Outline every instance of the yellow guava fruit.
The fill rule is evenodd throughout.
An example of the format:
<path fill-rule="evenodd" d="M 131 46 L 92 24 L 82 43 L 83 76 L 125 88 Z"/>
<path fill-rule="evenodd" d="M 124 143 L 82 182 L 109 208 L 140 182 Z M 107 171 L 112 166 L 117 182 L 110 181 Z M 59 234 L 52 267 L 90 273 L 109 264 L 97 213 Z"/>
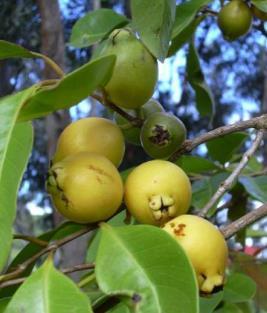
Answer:
<path fill-rule="evenodd" d="M 191 199 L 191 185 L 189 179 L 182 169 L 176 165 L 168 161 L 162 160 L 153 160 L 141 164 L 132 171 L 126 179 L 125 186 L 124 200 L 128 210 L 140 223 L 156 225 L 161 225 L 176 216 L 186 213 L 190 205 Z"/>
<path fill-rule="evenodd" d="M 223 285 L 228 253 L 228 248 L 225 240 L 221 232 L 211 223 L 203 218 L 194 215 L 184 214 L 186 215 L 181 215 L 169 221 L 163 228 L 165 230 L 183 247 L 195 270 L 199 285 L 200 290 L 205 293 L 211 293 L 215 287 Z"/>
<path fill-rule="evenodd" d="M 83 151 L 87 151 L 100 154 L 108 158 L 114 165 L 118 167 L 124 157 L 125 147 L 124 137 L 119 127 L 114 123 L 108 119 L 97 117 L 90 117 L 81 119 L 72 123 L 65 128 L 59 137 L 55 154 L 53 159 L 53 163 L 60 161 L 66 157 Z"/>
<path fill-rule="evenodd" d="M 112 216 L 118 209 L 122 202 L 123 194 L 123 182 L 117 169 L 106 157 L 90 152 L 82 152 L 65 158 L 61 161 L 53 164 L 48 173 L 47 186 L 47 191 L 51 194 L 52 200 L 56 208 L 63 216 L 72 221 L 80 223 L 91 223 L 105 220 Z"/>

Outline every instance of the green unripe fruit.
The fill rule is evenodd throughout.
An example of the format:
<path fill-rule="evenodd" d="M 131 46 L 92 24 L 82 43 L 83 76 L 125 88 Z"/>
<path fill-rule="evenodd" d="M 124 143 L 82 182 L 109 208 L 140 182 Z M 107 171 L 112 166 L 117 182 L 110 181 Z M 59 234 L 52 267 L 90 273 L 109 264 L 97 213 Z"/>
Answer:
<path fill-rule="evenodd" d="M 186 129 L 182 121 L 174 115 L 162 112 L 154 113 L 155 114 L 150 115 L 144 123 L 141 130 L 141 142 L 143 147 L 147 154 L 153 158 L 157 158 L 161 159 L 168 158 L 173 152 L 179 148 L 184 141 L 186 137 Z"/>
<path fill-rule="evenodd" d="M 267 21 L 267 13 L 257 8 L 256 6 L 252 5 L 251 8 L 252 14 L 257 18 L 263 21 Z"/>
<path fill-rule="evenodd" d="M 218 25 L 222 32 L 225 39 L 231 41 L 232 41 L 243 35 L 245 35 L 249 30 L 251 26 L 252 20 L 252 14 L 250 9 L 248 5 L 242 0 L 232 0 L 220 10 L 218 17 Z"/>
<path fill-rule="evenodd" d="M 123 133 L 126 140 L 131 143 L 136 145 L 140 145 L 140 134 L 141 130 L 140 127 L 136 127 L 134 126 L 126 119 L 119 114 L 115 112 L 114 114 L 114 118 L 118 126 L 119 126 Z M 157 101 L 153 99 L 151 99 L 143 105 L 140 109 L 136 110 L 127 110 L 127 112 L 131 115 L 145 120 L 147 117 L 156 112 L 161 112 L 165 111 L 161 104 Z"/>
<path fill-rule="evenodd" d="M 112 216 L 117 210 L 121 204 L 123 196 L 123 185 L 121 177 L 115 166 L 104 156 L 90 152 L 81 152 L 67 157 L 61 161 L 53 164 L 48 173 L 47 185 L 47 189 L 51 196 L 56 209 L 65 217 L 72 221 L 80 223 L 92 223 L 105 220 Z"/>
<path fill-rule="evenodd" d="M 116 55 L 116 61 L 111 79 L 109 81 L 104 88 L 108 99 L 115 104 L 120 107 L 128 109 L 135 109 L 140 107 L 150 99 L 153 93 L 157 81 L 158 69 L 157 60 L 153 57 L 140 40 L 139 41 L 131 31 L 124 29 L 117 29 L 112 32 L 107 43 L 100 54 L 101 56 L 113 54 Z"/>

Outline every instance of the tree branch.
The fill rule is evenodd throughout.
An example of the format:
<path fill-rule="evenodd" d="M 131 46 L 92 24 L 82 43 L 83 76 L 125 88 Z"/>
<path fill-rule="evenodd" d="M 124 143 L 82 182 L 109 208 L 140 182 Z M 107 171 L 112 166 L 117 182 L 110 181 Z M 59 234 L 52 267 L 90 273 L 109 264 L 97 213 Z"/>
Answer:
<path fill-rule="evenodd" d="M 256 137 L 252 145 L 244 154 L 240 162 L 236 167 L 235 169 L 220 186 L 216 192 L 206 205 L 199 213 L 198 215 L 202 217 L 205 217 L 208 212 L 216 203 L 226 191 L 230 190 L 236 179 L 247 164 L 251 157 L 255 153 L 262 141 L 264 132 L 263 130 L 259 130 L 257 133 Z"/>
<path fill-rule="evenodd" d="M 20 239 L 30 242 L 34 243 L 40 246 L 47 247 L 48 243 L 47 241 L 42 240 L 38 238 L 33 237 L 21 234 L 14 234 L 13 237 L 15 239 Z"/>
<path fill-rule="evenodd" d="M 174 161 L 179 158 L 182 154 L 191 152 L 194 149 L 200 145 L 213 139 L 225 136 L 225 135 L 244 130 L 251 128 L 258 129 L 267 129 L 267 114 L 263 114 L 263 115 L 244 121 L 237 122 L 237 123 L 224 126 L 215 129 L 209 132 L 203 134 L 191 140 L 186 140 L 178 150 L 173 153 L 169 160 Z"/>
<path fill-rule="evenodd" d="M 1 275 L 0 278 L 0 282 L 3 282 L 15 278 L 21 274 L 26 270 L 28 266 L 35 262 L 36 260 L 45 254 L 49 253 L 49 252 L 57 250 L 60 247 L 77 238 L 83 235 L 96 228 L 97 227 L 96 223 L 95 225 L 89 225 L 83 229 L 80 230 L 62 239 L 52 242 L 46 247 L 37 253 L 35 254 L 24 262 L 18 265 L 18 267 L 13 271 L 9 273 Z"/>
<path fill-rule="evenodd" d="M 266 216 L 267 216 L 267 204 L 265 204 L 250 212 L 228 225 L 223 227 L 220 229 L 225 239 L 228 239 L 234 235 L 239 231 L 244 228 L 252 224 L 262 218 Z"/>

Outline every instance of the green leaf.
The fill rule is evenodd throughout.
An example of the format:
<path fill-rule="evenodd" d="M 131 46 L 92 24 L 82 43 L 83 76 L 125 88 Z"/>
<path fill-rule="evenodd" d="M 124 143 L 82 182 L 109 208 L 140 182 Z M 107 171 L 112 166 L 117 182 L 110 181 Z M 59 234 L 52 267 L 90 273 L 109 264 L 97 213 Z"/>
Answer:
<path fill-rule="evenodd" d="M 28 99 L 20 113 L 19 120 L 27 120 L 42 117 L 54 111 L 71 107 L 84 99 L 98 88 L 104 85 L 110 77 L 114 66 L 116 57 L 112 55 L 110 55 L 92 61 L 72 72 L 56 82 L 52 81 L 52 85 L 46 85 L 47 82 L 43 82 L 43 85 L 39 86 L 39 90 L 34 95 Z"/>
<path fill-rule="evenodd" d="M 125 25 L 129 22 L 126 17 L 119 14 L 110 9 L 101 9 L 93 11 L 87 14 L 76 22 L 72 30 L 70 44 L 77 48 L 87 47 L 103 39 L 109 33 L 115 28 L 119 28 Z"/>
<path fill-rule="evenodd" d="M 153 226 L 144 225 L 140 225 L 112 228 L 106 224 L 102 224 L 101 229 L 102 234 L 96 261 L 96 276 L 100 289 L 107 294 L 111 294 L 122 295 L 129 298 L 129 305 L 135 308 L 140 313 L 148 312 L 159 313 L 172 313 L 176 312 L 191 313 L 195 313 L 199 312 L 198 303 L 198 290 L 195 275 L 192 267 L 183 250 L 174 239 L 161 229 Z"/>
<path fill-rule="evenodd" d="M 187 64 L 186 68 L 189 82 L 195 92 L 196 98 L 196 105 L 200 115 L 203 116 L 208 116 L 212 117 L 214 113 L 214 100 L 211 92 L 205 82 L 204 76 L 202 72 L 197 51 L 192 41 L 189 46 L 189 52 L 187 56 Z"/>
<path fill-rule="evenodd" d="M 200 174 L 211 171 L 218 170 L 219 168 L 218 166 L 208 159 L 197 156 L 186 156 L 184 155 L 179 158 L 175 163 L 179 166 L 188 174 Z"/>
<path fill-rule="evenodd" d="M 226 163 L 228 161 L 232 158 L 234 153 L 239 149 L 244 142 L 247 137 L 247 134 L 243 132 L 236 132 L 238 133 L 234 133 L 218 138 L 217 138 L 206 143 L 206 144 L 208 151 L 208 155 L 213 159 L 220 162 L 222 164 Z"/>
<path fill-rule="evenodd" d="M 204 297 L 200 297 L 200 313 L 210 313 L 214 312 L 214 310 L 222 300 L 223 296 L 223 291 Z"/>
<path fill-rule="evenodd" d="M 235 303 L 244 302 L 249 300 L 252 299 L 256 292 L 256 283 L 249 277 L 243 274 L 239 273 L 234 273 L 228 277 L 226 281 L 226 283 L 224 287 L 224 295 L 223 299 L 227 302 Z"/>
<path fill-rule="evenodd" d="M 262 230 L 258 229 L 260 230 L 256 230 L 251 228 L 247 228 L 246 231 L 246 237 L 257 238 L 267 237 L 267 231 Z"/>
<path fill-rule="evenodd" d="M 19 186 L 23 173 L 25 169 L 32 146 L 33 136 L 32 125 L 28 123 L 15 124 L 19 111 L 25 100 L 32 92 L 34 88 L 31 88 L 11 96 L 8 96 L 0 100 L 0 114 L 1 118 L 0 129 L 0 218 L 1 222 L 0 233 L 1 242 L 0 253 L 0 269 L 2 269 L 7 259 L 12 241 L 12 226 L 16 212 L 16 199 Z"/>
<path fill-rule="evenodd" d="M 215 193 L 219 186 L 221 182 L 225 180 L 228 175 L 227 173 L 220 173 L 210 177 L 206 177 L 193 183 L 192 188 L 192 205 L 197 209 L 202 209 L 210 199 L 214 193 Z"/>
<path fill-rule="evenodd" d="M 73 222 L 65 222 L 54 229 L 50 231 L 39 236 L 38 239 L 49 242 L 56 240 L 62 239 L 69 235 L 70 235 L 86 227 L 86 226 L 81 224 L 77 224 Z M 31 257 L 42 250 L 43 247 L 34 243 L 28 243 L 17 255 L 13 260 L 6 271 L 10 271 L 15 268 L 20 264 L 24 262 Z M 0 298 L 12 296 L 17 289 L 19 285 L 12 286 L 0 289 Z M 35 264 L 34 262 L 23 272 L 22 276 L 24 277 L 30 274 Z"/>
<path fill-rule="evenodd" d="M 115 307 L 108 311 L 108 313 L 131 313 L 131 312 L 127 306 L 128 305 L 122 304 L 124 303 L 119 303 L 119 304 L 115 306 Z"/>
<path fill-rule="evenodd" d="M 85 294 L 80 291 L 73 281 L 68 278 L 63 274 L 55 269 L 51 260 L 47 260 L 40 268 L 29 277 L 17 291 L 8 305 L 5 313 L 16 313 L 20 312 L 35 313 L 64 313 L 68 312 L 79 313 L 93 313 L 88 299 Z"/>
<path fill-rule="evenodd" d="M 260 10 L 267 13 L 267 1 L 265 0 L 253 0 L 250 2 L 254 5 Z"/>
<path fill-rule="evenodd" d="M 151 6 L 151 0 L 131 0 L 131 7 L 134 27 L 137 29 L 143 42 L 147 47 L 153 55 L 161 61 L 163 61 L 167 55 L 168 50 L 171 37 L 172 29 L 175 17 L 175 0 L 154 0 Z"/>
<path fill-rule="evenodd" d="M 176 7 L 176 16 L 173 28 L 172 35 L 172 39 L 174 39 L 180 35 L 189 25 L 195 19 L 196 15 L 200 8 L 208 4 L 212 0 L 200 0 L 196 1 L 190 0 L 192 1 L 188 1 L 181 4 Z"/>
<path fill-rule="evenodd" d="M 7 306 L 11 298 L 2 298 L 4 299 L 0 299 L 0 313 L 4 313 Z"/>
<path fill-rule="evenodd" d="M 4 40 L 0 40 L 0 60 L 10 58 L 36 58 L 36 55 L 30 51 L 21 46 Z"/>
<path fill-rule="evenodd" d="M 173 38 L 171 42 L 171 46 L 169 48 L 168 53 L 168 57 L 172 56 L 173 55 L 179 50 L 183 47 L 182 46 L 191 40 L 198 25 L 202 22 L 205 17 L 206 16 L 199 16 L 191 21 L 182 31 L 178 33 L 178 35 Z M 190 2 L 186 2 L 185 4 L 186 4 Z"/>
<path fill-rule="evenodd" d="M 264 203 L 267 201 L 267 176 L 265 175 L 266 176 L 251 177 L 247 176 L 243 176 L 239 177 L 239 181 L 245 188 L 249 195 L 255 199 L 260 201 Z"/>
<path fill-rule="evenodd" d="M 217 310 L 216 310 L 213 312 L 220 313 L 244 313 L 240 310 L 242 309 L 239 309 L 237 305 L 229 303 L 225 303 L 224 305 Z"/>

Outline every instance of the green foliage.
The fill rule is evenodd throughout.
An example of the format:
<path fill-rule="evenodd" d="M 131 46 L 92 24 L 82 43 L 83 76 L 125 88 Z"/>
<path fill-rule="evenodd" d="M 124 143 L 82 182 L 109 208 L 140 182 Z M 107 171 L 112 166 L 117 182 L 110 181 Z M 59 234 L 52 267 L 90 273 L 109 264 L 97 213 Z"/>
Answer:
<path fill-rule="evenodd" d="M 32 52 L 26 49 L 21 46 L 17 45 L 7 41 L 1 40 L 0 41 L 0 60 L 6 59 L 9 58 L 32 58 L 36 57 Z"/>

